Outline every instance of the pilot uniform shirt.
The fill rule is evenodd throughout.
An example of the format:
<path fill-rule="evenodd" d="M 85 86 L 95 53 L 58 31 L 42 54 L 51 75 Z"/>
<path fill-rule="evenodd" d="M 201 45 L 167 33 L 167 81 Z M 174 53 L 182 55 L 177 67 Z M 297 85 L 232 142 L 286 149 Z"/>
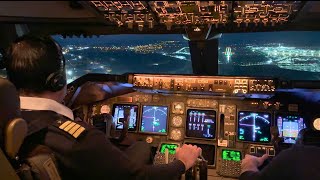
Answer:
<path fill-rule="evenodd" d="M 22 116 L 28 123 L 28 134 L 32 136 L 36 132 L 45 130 L 44 136 L 42 144 L 50 148 L 54 153 L 58 163 L 60 176 L 64 179 L 148 179 L 178 179 L 185 171 L 185 166 L 179 159 L 171 163 L 162 165 L 140 165 L 136 162 L 132 162 L 127 155 L 112 144 L 101 131 L 83 122 L 77 122 L 73 121 L 73 114 L 71 110 L 65 106 L 53 100 L 41 98 L 29 97 L 20 97 Z M 68 129 L 65 128 L 70 125 Z"/>

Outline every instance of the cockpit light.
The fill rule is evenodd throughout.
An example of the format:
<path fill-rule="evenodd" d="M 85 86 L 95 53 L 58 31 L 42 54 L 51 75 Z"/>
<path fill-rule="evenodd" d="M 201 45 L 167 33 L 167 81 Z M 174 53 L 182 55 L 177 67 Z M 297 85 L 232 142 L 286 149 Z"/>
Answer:
<path fill-rule="evenodd" d="M 313 122 L 313 126 L 315 129 L 320 131 L 320 118 L 316 118 Z"/>

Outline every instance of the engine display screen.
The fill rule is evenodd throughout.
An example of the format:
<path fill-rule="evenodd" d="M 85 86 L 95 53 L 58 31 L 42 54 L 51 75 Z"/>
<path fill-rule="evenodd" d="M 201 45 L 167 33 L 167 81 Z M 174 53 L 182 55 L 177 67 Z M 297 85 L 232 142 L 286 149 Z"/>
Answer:
<path fill-rule="evenodd" d="M 196 146 L 201 148 L 202 150 L 202 156 L 208 161 L 208 165 L 212 166 L 215 165 L 215 145 L 204 144 L 196 143 L 190 143 L 186 142 L 185 144 L 187 144 L 196 145 Z"/>
<path fill-rule="evenodd" d="M 239 151 L 224 149 L 222 149 L 222 159 L 224 160 L 237 161 L 241 161 L 242 159 L 241 152 Z"/>
<path fill-rule="evenodd" d="M 144 105 L 142 111 L 142 117 L 140 130 L 141 132 L 154 133 L 159 133 L 166 134 L 167 132 L 167 121 L 168 107 L 166 106 L 154 106 Z"/>
<path fill-rule="evenodd" d="M 238 116 L 238 140 L 242 141 L 253 142 L 263 142 L 265 143 L 270 142 L 271 138 L 270 128 L 271 126 L 271 114 L 269 113 L 259 112 L 239 111 Z"/>
<path fill-rule="evenodd" d="M 176 148 L 180 146 L 177 144 L 166 143 L 162 143 L 159 151 L 162 153 L 165 153 L 165 150 L 168 149 L 169 154 L 175 154 L 176 152 Z"/>
<path fill-rule="evenodd" d="M 187 111 L 186 130 L 186 136 L 189 137 L 200 138 L 211 139 L 215 139 L 216 125 L 216 111 L 212 110 L 206 110 L 188 109 Z"/>
<path fill-rule="evenodd" d="M 304 123 L 304 118 L 298 115 L 282 115 L 278 114 L 276 117 L 277 121 L 277 125 L 279 130 L 279 136 L 284 138 L 284 143 L 293 144 L 297 143 L 296 142 L 296 139 L 300 130 L 306 127 Z"/>
<path fill-rule="evenodd" d="M 113 107 L 113 120 L 115 124 L 116 128 L 116 130 L 122 130 L 123 128 L 123 122 L 126 108 L 130 109 L 130 114 L 128 127 L 128 131 L 136 131 L 137 127 L 138 106 L 139 105 L 121 104 L 114 104 Z"/>

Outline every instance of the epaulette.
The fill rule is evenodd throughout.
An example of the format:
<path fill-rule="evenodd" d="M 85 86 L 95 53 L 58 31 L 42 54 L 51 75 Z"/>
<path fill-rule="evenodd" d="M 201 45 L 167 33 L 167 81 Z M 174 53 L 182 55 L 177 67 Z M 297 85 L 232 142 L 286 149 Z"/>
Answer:
<path fill-rule="evenodd" d="M 64 131 L 68 133 L 75 138 L 77 138 L 82 134 L 85 132 L 86 128 L 79 124 L 75 122 L 69 120 L 64 122 L 60 120 L 59 120 L 53 125 Z"/>

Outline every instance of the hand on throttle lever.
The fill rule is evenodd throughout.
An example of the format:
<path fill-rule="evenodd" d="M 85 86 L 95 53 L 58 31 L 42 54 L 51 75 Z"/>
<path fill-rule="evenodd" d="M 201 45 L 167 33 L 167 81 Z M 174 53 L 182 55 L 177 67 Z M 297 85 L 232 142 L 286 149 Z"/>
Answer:
<path fill-rule="evenodd" d="M 198 147 L 194 145 L 190 145 L 184 144 L 180 149 L 179 146 L 176 150 L 176 159 L 181 161 L 183 162 L 185 166 L 185 170 L 187 170 L 195 165 L 196 162 L 198 157 L 199 157 L 202 151 L 201 148 Z"/>

